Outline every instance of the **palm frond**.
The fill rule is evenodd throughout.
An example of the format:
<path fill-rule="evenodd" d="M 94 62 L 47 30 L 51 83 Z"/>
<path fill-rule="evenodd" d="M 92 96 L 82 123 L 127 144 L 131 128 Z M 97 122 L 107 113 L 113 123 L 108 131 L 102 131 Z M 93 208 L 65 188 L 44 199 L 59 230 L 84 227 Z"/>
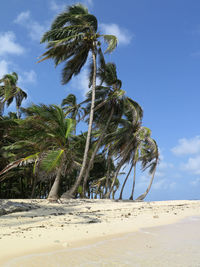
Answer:
<path fill-rule="evenodd" d="M 62 149 L 58 150 L 52 151 L 48 151 L 46 155 L 44 157 L 41 162 L 41 166 L 40 164 L 41 169 L 42 169 L 48 172 L 52 171 L 54 169 L 60 164 L 62 156 L 63 156 L 64 150 Z"/>
<path fill-rule="evenodd" d="M 107 49 L 106 49 L 105 53 L 111 53 L 117 46 L 117 41 L 118 43 L 117 38 L 117 37 L 113 35 L 103 35 L 103 37 L 105 41 L 108 45 Z"/>
<path fill-rule="evenodd" d="M 71 60 L 67 61 L 64 68 L 62 72 L 62 84 L 64 84 L 68 83 L 70 79 L 71 79 L 73 75 L 78 75 L 80 72 L 87 59 L 89 51 L 87 47 L 83 47 L 81 51 L 74 56 Z"/>

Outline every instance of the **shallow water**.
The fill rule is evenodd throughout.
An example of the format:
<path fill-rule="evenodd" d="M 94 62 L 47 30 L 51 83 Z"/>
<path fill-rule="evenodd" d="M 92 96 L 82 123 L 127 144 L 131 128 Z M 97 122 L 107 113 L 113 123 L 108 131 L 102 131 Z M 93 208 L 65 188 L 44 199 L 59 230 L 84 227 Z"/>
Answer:
<path fill-rule="evenodd" d="M 178 266 L 183 267 L 187 266 L 196 267 L 200 267 L 200 217 L 189 217 L 176 224 L 169 225 L 146 229 L 142 229 L 138 232 L 131 233 L 123 235 L 103 241 L 93 243 L 88 245 L 75 248 L 70 248 L 50 253 L 34 254 L 14 259 L 5 264 L 4 267 L 71 267 L 75 266 L 88 267 L 93 266 L 98 267 L 107 266 L 112 267 L 112 266 L 155 267 L 171 267 Z"/>

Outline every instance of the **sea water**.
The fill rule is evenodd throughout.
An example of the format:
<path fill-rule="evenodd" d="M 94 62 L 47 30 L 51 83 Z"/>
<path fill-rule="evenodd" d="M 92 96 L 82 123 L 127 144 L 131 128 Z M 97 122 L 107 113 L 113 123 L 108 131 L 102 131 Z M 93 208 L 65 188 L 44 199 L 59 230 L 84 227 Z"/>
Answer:
<path fill-rule="evenodd" d="M 97 267 L 108 266 L 110 267 L 115 266 L 151 267 L 172 267 L 176 266 L 185 267 L 200 267 L 200 217 L 189 217 L 175 224 L 174 224 L 140 230 L 140 231 L 122 235 L 110 238 L 103 241 L 94 242 L 90 244 L 74 248 L 69 248 L 59 251 L 48 253 L 34 254 L 13 259 L 4 265 L 4 267 L 70 267 L 77 266 L 88 267 L 93 266 Z"/>

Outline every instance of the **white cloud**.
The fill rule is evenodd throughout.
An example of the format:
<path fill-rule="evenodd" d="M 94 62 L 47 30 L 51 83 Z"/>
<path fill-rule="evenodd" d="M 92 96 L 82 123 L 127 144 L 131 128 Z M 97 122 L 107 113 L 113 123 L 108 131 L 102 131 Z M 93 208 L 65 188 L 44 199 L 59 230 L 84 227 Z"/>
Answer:
<path fill-rule="evenodd" d="M 74 77 L 71 82 L 71 86 L 76 90 L 80 90 L 82 94 L 82 96 L 86 96 L 85 95 L 88 91 L 89 90 L 88 85 L 89 84 L 88 77 L 88 69 L 86 68 L 84 68 L 79 75 Z"/>
<path fill-rule="evenodd" d="M 100 26 L 100 28 L 103 34 L 114 35 L 116 36 L 118 40 L 118 44 L 127 45 L 130 43 L 133 36 L 128 30 L 120 27 L 116 24 L 112 23 L 113 24 L 107 24 L 101 23 Z"/>
<path fill-rule="evenodd" d="M 84 5 L 89 6 L 93 6 L 93 0 L 84 0 L 83 3 Z"/>
<path fill-rule="evenodd" d="M 150 176 L 146 174 L 144 174 L 140 175 L 140 176 L 137 183 L 137 187 L 140 188 L 146 188 L 148 185 L 150 180 Z"/>
<path fill-rule="evenodd" d="M 50 3 L 50 4 L 49 8 L 53 11 L 57 12 L 61 12 L 64 11 L 67 5 L 66 3 L 59 2 L 59 3 L 55 0 L 51 0 Z M 86 7 L 93 6 L 93 0 L 81 0 L 83 1 L 79 1 L 83 3 L 83 5 L 88 6 Z M 75 4 L 76 1 L 68 1 L 68 5 L 72 5 Z"/>
<path fill-rule="evenodd" d="M 164 156 L 160 148 L 159 149 L 159 159 L 160 159 L 156 172 L 155 176 L 158 177 L 162 177 L 166 176 L 166 171 L 174 167 L 175 166 L 171 163 L 167 162 L 164 160 Z"/>
<path fill-rule="evenodd" d="M 66 4 L 58 4 L 55 0 L 51 0 L 50 5 L 50 9 L 53 11 L 59 12 L 63 11 L 63 10 L 66 6 Z"/>
<path fill-rule="evenodd" d="M 156 176 L 153 182 L 151 190 L 161 190 L 159 189 L 166 190 L 171 190 L 175 188 L 176 186 L 176 182 L 170 182 L 169 179 L 163 178 L 158 178 L 157 180 Z M 144 190 L 148 187 L 151 177 L 149 175 L 145 174 L 139 177 L 137 185 L 137 188 Z"/>
<path fill-rule="evenodd" d="M 184 172 L 185 170 L 187 171 L 191 172 L 191 173 L 199 175 L 200 173 L 200 155 L 197 156 L 192 158 L 192 157 L 188 159 L 187 163 L 183 164 L 181 164 L 181 168 Z"/>
<path fill-rule="evenodd" d="M 168 184 L 166 180 L 167 179 L 159 179 L 159 180 L 154 182 L 152 186 L 152 189 L 156 190 L 163 189 L 167 189 L 168 188 Z"/>
<path fill-rule="evenodd" d="M 47 27 L 32 19 L 30 13 L 30 11 L 24 11 L 26 12 L 21 12 L 14 21 L 16 23 L 24 27 L 28 30 L 30 38 L 35 41 L 39 41 L 41 38 L 44 32 L 46 31 Z"/>
<path fill-rule="evenodd" d="M 26 21 L 30 19 L 30 11 L 24 11 L 26 12 L 21 12 L 14 21 L 15 23 L 22 24 L 26 22 Z"/>
<path fill-rule="evenodd" d="M 160 160 L 160 162 L 158 166 L 158 170 L 159 168 L 161 170 L 169 168 L 173 168 L 175 166 L 171 163 L 169 163 L 163 160 Z"/>
<path fill-rule="evenodd" d="M 165 175 L 165 173 L 157 170 L 155 176 L 158 177 L 164 177 Z"/>
<path fill-rule="evenodd" d="M 7 32 L 3 33 L 0 33 L 0 56 L 5 56 L 7 54 L 13 54 L 20 55 L 24 53 L 24 48 L 20 45 L 16 43 L 15 39 L 15 34 L 12 32 Z"/>
<path fill-rule="evenodd" d="M 0 63 L 0 78 L 4 75 L 8 73 L 8 67 L 9 63 L 7 61 L 3 60 L 1 60 Z"/>
<path fill-rule="evenodd" d="M 25 84 L 30 83 L 28 84 L 32 83 L 36 83 L 37 77 L 37 76 L 34 70 L 29 70 L 31 71 L 26 71 L 22 72 L 22 73 L 19 77 L 19 84 L 23 86 Z"/>
<path fill-rule="evenodd" d="M 171 149 L 172 153 L 173 153 L 178 156 L 181 155 L 195 154 L 200 153 L 200 136 L 196 136 L 193 138 L 189 139 L 183 138 L 178 140 L 178 145 Z"/>
<path fill-rule="evenodd" d="M 153 183 L 152 188 L 152 190 L 172 190 L 176 188 L 176 182 L 171 182 L 167 179 L 161 179 L 157 180 Z"/>

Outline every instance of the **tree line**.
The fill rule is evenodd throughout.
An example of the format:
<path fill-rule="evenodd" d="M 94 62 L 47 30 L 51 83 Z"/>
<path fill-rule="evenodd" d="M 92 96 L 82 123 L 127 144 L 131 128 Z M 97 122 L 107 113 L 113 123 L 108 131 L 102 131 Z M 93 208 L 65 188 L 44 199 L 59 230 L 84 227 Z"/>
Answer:
<path fill-rule="evenodd" d="M 57 201 L 59 197 L 68 198 L 84 197 L 91 198 L 113 198 L 120 185 L 119 176 L 124 166 L 129 166 L 129 170 L 121 188 L 120 199 L 122 199 L 124 187 L 133 169 L 132 187 L 130 199 L 134 200 L 134 193 L 136 177 L 136 165 L 140 164 L 143 171 L 148 169 L 151 176 L 148 189 L 135 200 L 143 200 L 151 188 L 159 158 L 158 147 L 155 140 L 151 136 L 150 129 L 142 125 L 143 111 L 140 105 L 128 96 L 122 88 L 122 81 L 118 78 L 116 64 L 105 61 L 105 54 L 113 51 L 117 45 L 117 38 L 113 35 L 103 35 L 99 33 L 97 18 L 88 12 L 87 8 L 79 3 L 68 7 L 65 11 L 57 16 L 53 22 L 50 29 L 42 36 L 41 43 L 47 43 L 46 52 L 42 54 L 38 62 L 52 59 L 56 66 L 63 63 L 62 78 L 62 85 L 67 84 L 74 76 L 78 75 L 89 58 L 91 58 L 89 69 L 88 85 L 90 89 L 83 101 L 79 104 L 75 95 L 70 94 L 58 105 L 33 104 L 26 108 L 22 108 L 22 102 L 27 96 L 23 90 L 17 86 L 18 76 L 15 72 L 4 75 L 0 81 L 0 198 L 46 198 L 50 201 Z M 88 126 L 88 131 L 77 133 L 77 125 L 83 120 Z M 16 112 L 11 112 L 5 115 L 4 108 L 9 106 L 15 100 L 16 104 Z M 103 41 L 107 46 L 106 52 L 101 51 Z"/>

